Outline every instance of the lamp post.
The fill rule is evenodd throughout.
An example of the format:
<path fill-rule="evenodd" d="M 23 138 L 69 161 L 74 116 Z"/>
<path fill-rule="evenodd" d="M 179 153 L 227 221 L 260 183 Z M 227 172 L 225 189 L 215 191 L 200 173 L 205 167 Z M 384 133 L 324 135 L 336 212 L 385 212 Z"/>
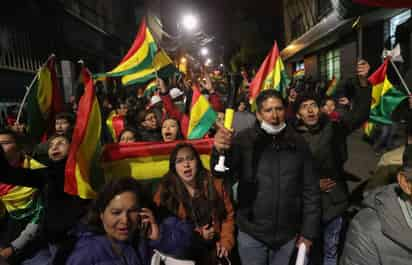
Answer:
<path fill-rule="evenodd" d="M 200 53 L 202 56 L 206 56 L 210 53 L 209 52 L 208 48 L 204 47 L 202 47 L 200 51 Z"/>

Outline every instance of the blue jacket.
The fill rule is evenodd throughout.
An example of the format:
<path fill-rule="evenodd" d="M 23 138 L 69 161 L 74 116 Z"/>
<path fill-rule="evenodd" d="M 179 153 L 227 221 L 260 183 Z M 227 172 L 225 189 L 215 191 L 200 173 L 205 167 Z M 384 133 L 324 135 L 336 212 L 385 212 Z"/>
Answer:
<path fill-rule="evenodd" d="M 122 257 L 113 252 L 112 243 L 106 235 L 99 235 L 83 229 L 77 231 L 78 240 L 72 253 L 67 260 L 66 265 L 106 265 L 119 264 L 142 265 L 146 265 L 150 264 L 150 260 L 153 253 L 153 249 L 157 249 L 163 253 L 178 257 L 184 256 L 191 243 L 191 237 L 193 233 L 193 225 L 187 222 L 179 220 L 175 217 L 167 217 L 160 225 L 160 239 L 156 241 L 151 241 L 141 240 L 137 246 L 133 246 L 130 242 L 118 242 L 116 243 L 121 251 Z"/>

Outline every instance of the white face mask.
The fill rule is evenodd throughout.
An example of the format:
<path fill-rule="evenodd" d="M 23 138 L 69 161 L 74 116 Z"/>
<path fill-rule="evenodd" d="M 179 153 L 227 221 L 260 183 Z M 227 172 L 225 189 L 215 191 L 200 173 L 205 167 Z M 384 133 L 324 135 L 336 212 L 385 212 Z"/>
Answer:
<path fill-rule="evenodd" d="M 261 128 L 267 133 L 271 135 L 275 135 L 279 133 L 286 127 L 286 123 L 284 122 L 283 122 L 276 126 L 269 123 L 265 121 L 262 121 L 261 124 Z"/>

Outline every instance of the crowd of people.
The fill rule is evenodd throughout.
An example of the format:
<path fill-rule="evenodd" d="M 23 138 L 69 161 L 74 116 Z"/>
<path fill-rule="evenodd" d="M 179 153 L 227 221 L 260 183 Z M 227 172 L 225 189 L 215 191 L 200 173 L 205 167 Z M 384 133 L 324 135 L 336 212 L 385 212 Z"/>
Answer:
<path fill-rule="evenodd" d="M 210 165 L 204 165 L 198 151 L 187 139 L 193 85 L 199 81 L 182 78 L 166 80 L 156 78 L 157 90 L 149 92 L 140 87 L 133 94 L 125 95 L 97 93 L 103 118 L 101 143 L 131 144 L 136 142 L 177 143 L 169 157 L 169 169 L 153 192 L 131 177 L 114 178 L 101 189 L 93 201 L 65 193 L 65 168 L 76 117 L 77 106 L 76 101 L 71 102 L 65 111 L 55 116 L 53 132 L 42 143 L 32 143 L 23 122 L 16 124 L 11 117 L 9 124 L 0 130 L 0 194 L 1 208 L 0 231 L 0 257 L 9 264 L 65 264 L 72 265 L 135 264 L 142 265 L 149 264 L 155 249 L 174 260 L 190 260 L 200 264 L 285 265 L 294 262 L 298 246 L 304 245 L 306 249 L 306 264 L 340 265 L 407 264 L 412 260 L 412 149 L 412 121 L 407 114 L 408 132 L 402 167 L 389 185 L 378 188 L 366 198 L 364 206 L 350 223 L 347 211 L 350 205 L 350 197 L 344 165 L 350 155 L 347 148 L 347 138 L 369 118 L 372 88 L 367 79 L 370 69 L 369 64 L 362 59 L 355 67 L 357 75 L 341 82 L 343 93 L 336 97 L 326 97 L 324 88 L 311 82 L 299 84 L 293 81 L 289 86 L 287 99 L 273 89 L 261 91 L 256 100 L 256 112 L 251 112 L 245 82 L 237 90 L 237 99 L 232 129 L 223 127 L 229 85 L 215 82 L 205 70 L 198 84 L 217 115 L 216 123 L 203 138 L 213 138 Z M 217 170 L 216 165 L 224 154 L 226 171 Z"/>

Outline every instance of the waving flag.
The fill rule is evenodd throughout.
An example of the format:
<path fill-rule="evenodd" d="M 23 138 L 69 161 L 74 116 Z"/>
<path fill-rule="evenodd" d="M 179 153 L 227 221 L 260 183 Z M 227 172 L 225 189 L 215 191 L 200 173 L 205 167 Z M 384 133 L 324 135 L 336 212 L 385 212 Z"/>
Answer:
<path fill-rule="evenodd" d="M 209 169 L 210 159 L 210 155 L 213 144 L 213 139 L 200 139 L 202 140 L 182 141 L 167 143 L 150 143 L 146 142 L 122 144 L 109 144 L 105 146 L 102 157 L 104 172 L 107 180 L 117 177 L 131 176 L 137 180 L 146 181 L 157 181 L 167 173 L 169 169 L 169 158 L 171 151 L 175 148 L 177 143 L 183 142 L 192 143 L 200 154 L 204 167 Z"/>
<path fill-rule="evenodd" d="M 392 113 L 401 102 L 403 100 L 408 97 L 404 93 L 396 89 L 388 79 L 387 74 L 387 70 L 389 59 L 385 59 L 384 63 L 370 76 L 368 80 L 373 85 L 372 92 L 372 102 L 369 121 L 377 123 L 386 124 L 392 124 L 391 117 Z"/>
<path fill-rule="evenodd" d="M 117 114 L 116 113 L 115 111 L 112 111 L 109 116 L 106 122 L 107 127 L 114 142 L 117 142 L 118 138 L 119 137 L 121 132 L 123 131 L 125 127 L 125 123 L 124 121 L 125 117 Z"/>
<path fill-rule="evenodd" d="M 100 156 L 100 152 L 101 148 L 100 143 L 102 120 L 99 106 L 90 72 L 83 66 L 82 73 L 83 79 L 85 83 L 85 91 L 80 100 L 77 114 L 77 118 L 73 134 L 72 140 L 65 171 L 65 185 L 64 189 L 66 193 L 78 196 L 85 199 L 94 198 L 96 194 L 92 187 L 93 177 L 97 177 L 98 171 L 97 163 Z"/>
<path fill-rule="evenodd" d="M 42 207 L 40 199 L 36 195 L 38 189 L 27 187 L 5 184 L 0 184 L 0 201 L 2 202 L 11 218 L 19 220 L 26 218 L 30 216 L 32 218 L 31 222 L 37 222 L 39 217 L 40 211 Z M 23 164 L 23 168 L 34 169 L 44 168 L 44 165 L 29 157 L 25 157 Z"/>
<path fill-rule="evenodd" d="M 145 68 L 140 71 L 122 77 L 122 84 L 127 85 L 131 85 L 140 83 L 144 83 L 157 77 L 165 78 L 169 77 L 178 72 L 178 71 L 173 62 L 164 50 L 160 49 L 153 58 L 152 62 L 149 66 Z"/>
<path fill-rule="evenodd" d="M 55 57 L 53 54 L 42 67 L 37 74 L 37 78 L 36 82 L 31 89 L 28 95 L 27 102 L 28 126 L 28 132 L 31 137 L 38 141 L 47 133 L 54 131 L 54 118 L 56 114 L 62 111 L 63 107 L 63 100 L 61 95 L 60 88 L 55 69 Z"/>
<path fill-rule="evenodd" d="M 289 81 L 284 68 L 284 65 L 281 59 L 277 43 L 275 42 L 274 46 L 263 62 L 258 71 L 256 75 L 250 84 L 250 93 L 249 98 L 251 106 L 254 106 L 257 97 L 260 92 L 267 89 L 273 89 L 280 92 L 284 98 L 286 96 L 286 92 L 287 84 Z"/>
<path fill-rule="evenodd" d="M 327 96 L 331 96 L 335 95 L 335 94 L 337 90 L 337 80 L 335 76 L 333 76 L 332 80 L 330 80 L 327 86 L 326 93 Z"/>
<path fill-rule="evenodd" d="M 141 23 L 139 31 L 132 46 L 129 50 L 125 57 L 121 60 L 120 64 L 111 71 L 106 74 L 109 76 L 123 76 L 141 71 L 152 65 L 153 59 L 158 49 L 157 45 L 149 29 L 147 28 L 145 19 L 143 19 Z"/>
<path fill-rule="evenodd" d="M 193 91 L 189 121 L 189 124 L 187 134 L 187 139 L 197 139 L 202 138 L 206 134 L 216 121 L 217 115 L 204 95 L 202 95 L 198 87 L 194 86 Z"/>
<path fill-rule="evenodd" d="M 121 77 L 122 84 L 126 86 L 140 83 L 144 83 L 158 76 L 166 78 L 178 71 L 169 57 L 164 50 L 160 49 L 155 41 L 151 32 L 146 23 L 146 19 L 143 19 L 140 26 L 138 33 L 131 47 L 119 64 L 110 72 L 95 75 L 95 79 L 104 76 Z"/>
<path fill-rule="evenodd" d="M 147 97 L 154 94 L 157 88 L 157 84 L 156 80 L 154 80 L 150 82 L 146 85 L 144 93 L 144 96 Z"/>

